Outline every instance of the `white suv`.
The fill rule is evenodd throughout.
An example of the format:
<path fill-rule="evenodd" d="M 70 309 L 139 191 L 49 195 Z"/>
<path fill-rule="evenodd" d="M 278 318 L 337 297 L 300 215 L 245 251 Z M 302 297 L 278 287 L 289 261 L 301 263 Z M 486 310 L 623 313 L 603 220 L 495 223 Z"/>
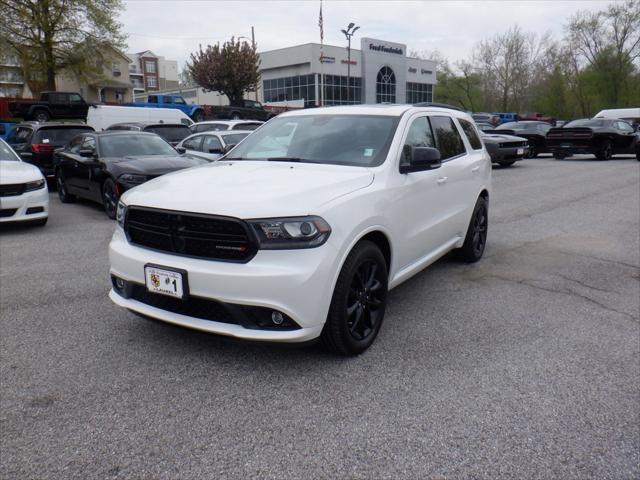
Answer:
<path fill-rule="evenodd" d="M 470 116 L 454 109 L 424 104 L 333 107 L 283 113 L 252 133 L 219 162 L 159 177 L 125 193 L 118 208 L 118 225 L 110 245 L 112 289 L 109 296 L 116 304 L 143 315 L 194 329 L 253 340 L 303 342 L 320 337 L 326 346 L 342 354 L 359 354 L 372 344 L 382 324 L 388 291 L 455 248 L 465 262 L 480 260 L 486 243 L 489 197 L 491 189 L 491 162 Z"/>

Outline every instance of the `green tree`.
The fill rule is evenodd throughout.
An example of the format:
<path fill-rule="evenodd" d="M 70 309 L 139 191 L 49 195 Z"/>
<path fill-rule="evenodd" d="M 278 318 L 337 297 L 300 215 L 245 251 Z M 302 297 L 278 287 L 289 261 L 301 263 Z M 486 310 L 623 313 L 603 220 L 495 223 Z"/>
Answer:
<path fill-rule="evenodd" d="M 206 91 L 220 91 L 228 97 L 232 105 L 240 103 L 245 92 L 254 92 L 260 79 L 259 66 L 260 61 L 255 46 L 245 41 L 236 40 L 232 37 L 230 41 L 223 44 L 209 45 L 204 51 L 201 46 L 198 52 L 192 53 L 186 67 L 190 75 L 196 83 Z"/>
<path fill-rule="evenodd" d="M 8 46 L 10 51 L 16 54 L 22 63 L 26 82 L 35 95 L 44 89 L 55 90 L 55 77 L 62 70 L 81 73 L 86 76 L 100 73 L 100 59 L 102 52 L 98 47 L 107 43 L 117 48 L 124 48 L 124 36 L 120 31 L 121 26 L 117 19 L 123 7 L 121 0 L 0 0 L 0 9 L 2 16 L 0 23 L 0 43 Z"/>

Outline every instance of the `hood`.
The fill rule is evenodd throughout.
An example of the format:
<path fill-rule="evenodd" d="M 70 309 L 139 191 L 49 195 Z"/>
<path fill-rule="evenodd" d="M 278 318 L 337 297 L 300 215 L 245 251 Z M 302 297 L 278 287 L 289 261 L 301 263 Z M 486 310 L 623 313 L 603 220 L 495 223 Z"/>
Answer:
<path fill-rule="evenodd" d="M 525 138 L 512 135 L 500 134 L 486 134 L 482 136 L 483 142 L 496 143 L 511 141 L 527 141 L 527 139 Z"/>
<path fill-rule="evenodd" d="M 38 180 L 44 178 L 39 169 L 33 165 L 20 161 L 0 161 L 0 184 L 11 184 L 24 183 Z"/>
<path fill-rule="evenodd" d="M 113 171 L 118 174 L 127 173 L 137 173 L 155 176 L 207 163 L 205 160 L 188 156 L 169 156 L 151 155 L 149 156 L 121 157 L 115 158 L 105 158 L 104 161 L 111 165 Z"/>
<path fill-rule="evenodd" d="M 165 209 L 222 215 L 243 218 L 259 218 L 285 216 L 297 216 L 315 213 L 317 207 L 338 197 L 366 187 L 372 183 L 374 174 L 367 168 L 329 165 L 258 161 L 221 161 L 185 171 L 163 176 L 147 182 L 124 195 L 123 200 L 126 204 Z"/>

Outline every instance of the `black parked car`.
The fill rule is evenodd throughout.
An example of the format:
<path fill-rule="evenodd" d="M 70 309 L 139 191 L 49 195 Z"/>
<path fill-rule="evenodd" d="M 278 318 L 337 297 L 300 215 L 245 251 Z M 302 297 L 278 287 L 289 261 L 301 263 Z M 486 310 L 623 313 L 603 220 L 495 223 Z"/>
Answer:
<path fill-rule="evenodd" d="M 576 154 L 594 154 L 598 160 L 608 160 L 615 154 L 634 154 L 640 162 L 640 131 L 625 120 L 596 118 L 598 119 L 581 119 L 570 122 L 561 128 L 552 128 L 547 135 L 547 146 L 557 160 Z"/>
<path fill-rule="evenodd" d="M 159 123 L 131 122 L 129 123 L 120 123 L 109 126 L 106 130 L 109 131 L 115 130 L 140 131 L 155 133 L 164 139 L 174 147 L 192 133 L 188 126 L 180 123 Z"/>
<path fill-rule="evenodd" d="M 104 132 L 83 134 L 73 138 L 65 148 L 56 151 L 56 178 L 59 198 L 64 203 L 72 202 L 78 197 L 101 203 L 110 219 L 115 217 L 118 200 L 123 192 L 154 178 L 170 172 L 208 163 L 204 160 L 181 155 L 163 139 L 152 133 L 125 131 Z"/>
<path fill-rule="evenodd" d="M 517 161 L 521 160 L 528 156 L 528 142 L 526 138 L 503 134 L 488 134 L 482 131 L 481 137 L 486 149 L 490 156 L 493 163 L 497 163 L 504 167 L 508 167 L 512 165 Z"/>
<path fill-rule="evenodd" d="M 47 123 L 25 122 L 16 125 L 9 135 L 6 141 L 25 162 L 33 164 L 41 170 L 44 176 L 52 178 L 54 174 L 54 167 L 53 162 L 55 149 L 59 148 L 65 145 L 74 137 L 82 133 L 95 131 L 91 126 L 79 123 Z"/>
<path fill-rule="evenodd" d="M 504 123 L 492 130 L 485 132 L 490 133 L 512 135 L 528 139 L 529 148 L 527 158 L 534 158 L 541 153 L 549 153 L 546 140 L 546 135 L 552 127 L 549 123 L 538 121 L 520 121 Z"/>

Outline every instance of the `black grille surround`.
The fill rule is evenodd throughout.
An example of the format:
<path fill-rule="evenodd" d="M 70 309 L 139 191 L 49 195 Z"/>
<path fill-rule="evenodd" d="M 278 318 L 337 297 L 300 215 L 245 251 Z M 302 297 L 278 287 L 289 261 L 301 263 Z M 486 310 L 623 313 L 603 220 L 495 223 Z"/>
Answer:
<path fill-rule="evenodd" d="M 254 257 L 258 250 L 258 241 L 250 225 L 240 219 L 229 217 L 135 206 L 130 206 L 127 210 L 124 229 L 129 243 L 142 247 L 187 257 L 239 263 L 246 263 Z"/>
<path fill-rule="evenodd" d="M 22 183 L 23 184 L 10 184 L 0 185 L 0 197 L 18 196 L 23 194 L 25 190 L 26 184 Z"/>
<path fill-rule="evenodd" d="M 511 148 L 524 147 L 528 145 L 528 141 L 506 141 L 508 142 L 503 142 L 499 144 L 499 148 Z"/>

